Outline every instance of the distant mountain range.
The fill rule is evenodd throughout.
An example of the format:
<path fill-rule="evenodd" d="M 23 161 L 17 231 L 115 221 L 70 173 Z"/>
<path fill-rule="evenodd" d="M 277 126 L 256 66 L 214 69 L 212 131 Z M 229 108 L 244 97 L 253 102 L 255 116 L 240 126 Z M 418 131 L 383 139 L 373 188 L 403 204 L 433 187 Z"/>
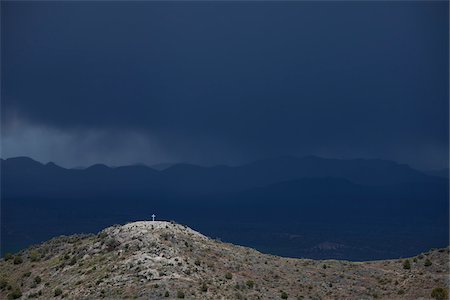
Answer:
<path fill-rule="evenodd" d="M 1 167 L 3 171 L 2 192 L 4 196 L 9 197 L 26 196 L 59 197 L 70 195 L 96 195 L 113 192 L 124 192 L 128 194 L 144 193 L 156 190 L 166 190 L 178 193 L 205 194 L 241 191 L 249 188 L 260 187 L 284 181 L 290 181 L 305 178 L 339 178 L 348 180 L 356 184 L 375 186 L 413 182 L 417 183 L 444 182 L 442 177 L 428 175 L 413 169 L 406 165 L 384 160 L 366 159 L 341 160 L 337 159 L 326 159 L 313 156 L 309 156 L 301 158 L 285 157 L 262 160 L 236 167 L 220 166 L 204 167 L 188 164 L 177 164 L 158 170 L 142 165 L 125 166 L 112 168 L 101 164 L 94 165 L 84 169 L 67 169 L 60 167 L 53 163 L 42 164 L 27 157 L 20 157 L 1 160 Z"/>
<path fill-rule="evenodd" d="M 13 250 L 58 234 L 65 234 L 83 231 L 91 232 L 112 224 L 141 218 L 146 219 L 154 212 L 201 229 L 209 234 L 281 255 L 302 256 L 312 247 L 323 242 L 355 243 L 363 231 L 371 231 L 363 240 L 375 250 L 338 254 L 341 259 L 368 259 L 407 255 L 397 243 L 400 235 L 411 243 L 408 254 L 448 244 L 448 178 L 423 173 L 406 165 L 384 160 L 372 159 L 339 160 L 309 156 L 299 158 L 283 157 L 261 160 L 235 167 L 225 166 L 204 167 L 188 164 L 177 164 L 163 167 L 159 170 L 143 165 L 112 167 L 99 164 L 83 169 L 66 169 L 51 163 L 43 164 L 26 157 L 20 157 L 1 160 L 2 232 L 2 246 Z M 283 240 L 283 247 L 273 248 L 269 239 L 295 235 L 309 227 L 307 238 L 300 240 Z M 242 230 L 242 224 L 250 224 L 248 233 Z M 331 252 L 323 255 L 332 257 L 339 252 Z M 383 237 L 393 238 L 389 245 Z M 273 226 L 265 227 L 270 218 Z M 350 231 L 343 225 L 358 229 Z"/>

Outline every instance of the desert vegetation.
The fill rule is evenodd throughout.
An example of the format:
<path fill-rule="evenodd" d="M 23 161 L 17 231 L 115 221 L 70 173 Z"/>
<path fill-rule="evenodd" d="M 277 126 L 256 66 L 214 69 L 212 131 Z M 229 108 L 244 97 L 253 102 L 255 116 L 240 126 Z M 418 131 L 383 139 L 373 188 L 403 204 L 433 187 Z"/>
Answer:
<path fill-rule="evenodd" d="M 363 262 L 328 260 L 292 259 L 263 254 L 255 250 L 213 240 L 182 225 L 166 222 L 136 222 L 120 226 L 109 227 L 96 235 L 79 235 L 58 237 L 15 254 L 7 254 L 0 262 L 0 298 L 5 299 L 146 299 L 150 298 L 189 299 L 351 299 L 448 299 L 448 260 L 449 249 L 437 249 L 405 259 Z"/>

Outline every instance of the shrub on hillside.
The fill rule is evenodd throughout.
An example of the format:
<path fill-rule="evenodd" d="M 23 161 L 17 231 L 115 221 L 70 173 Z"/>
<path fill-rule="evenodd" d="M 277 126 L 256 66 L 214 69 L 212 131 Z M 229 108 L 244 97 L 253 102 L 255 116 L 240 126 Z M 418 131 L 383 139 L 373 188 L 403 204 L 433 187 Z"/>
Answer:
<path fill-rule="evenodd" d="M 431 297 L 438 300 L 445 300 L 449 299 L 449 297 L 448 290 L 440 287 L 439 288 L 435 288 L 432 290 Z"/>
<path fill-rule="evenodd" d="M 8 300 L 11 299 L 17 299 L 22 297 L 22 293 L 20 289 L 19 288 L 15 288 L 9 295 L 8 293 Z"/>
<path fill-rule="evenodd" d="M 18 255 L 14 257 L 14 261 L 13 262 L 15 265 L 20 264 L 24 261 L 23 260 L 21 256 L 19 255 Z"/>
<path fill-rule="evenodd" d="M 69 262 L 68 264 L 71 266 L 75 265 L 77 261 L 76 258 L 77 257 L 72 257 L 72 258 Z"/>
<path fill-rule="evenodd" d="M 54 291 L 54 296 L 56 297 L 61 295 L 62 294 L 62 290 L 60 288 L 56 288 Z"/>
<path fill-rule="evenodd" d="M 29 253 L 29 257 L 32 262 L 35 262 L 39 260 L 40 258 L 40 254 L 35 250 L 31 250 Z"/>
<path fill-rule="evenodd" d="M 13 254 L 12 254 L 8 252 L 7 254 L 6 252 L 4 258 L 5 260 L 6 261 L 13 259 Z"/>
<path fill-rule="evenodd" d="M 185 298 L 185 296 L 184 292 L 180 291 L 177 291 L 177 298 L 181 299 Z"/>
<path fill-rule="evenodd" d="M 411 264 L 409 260 L 408 259 L 404 261 L 403 264 L 403 269 L 411 269 Z"/>
<path fill-rule="evenodd" d="M 119 242 L 113 238 L 109 238 L 105 243 L 107 251 L 111 251 L 113 250 L 120 245 L 120 242 Z"/>
<path fill-rule="evenodd" d="M 254 281 L 250 280 L 249 279 L 246 283 L 247 287 L 250 289 L 254 287 Z"/>
<path fill-rule="evenodd" d="M 4 278 L 0 278 L 0 288 L 1 290 L 5 289 L 8 285 L 8 281 Z"/>

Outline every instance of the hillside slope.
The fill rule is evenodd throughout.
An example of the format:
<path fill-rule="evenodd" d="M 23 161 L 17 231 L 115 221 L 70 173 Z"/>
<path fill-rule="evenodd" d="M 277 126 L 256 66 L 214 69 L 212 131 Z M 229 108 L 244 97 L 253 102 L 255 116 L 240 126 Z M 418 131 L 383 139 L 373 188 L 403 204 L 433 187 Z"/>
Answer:
<path fill-rule="evenodd" d="M 435 250 L 409 259 L 390 260 L 354 263 L 348 261 L 295 259 L 266 255 L 251 249 L 213 240 L 189 228 L 175 223 L 158 221 L 154 222 L 137 222 L 107 228 L 96 235 L 78 235 L 56 238 L 0 260 L 0 299 L 9 297 L 50 299 L 63 297 L 70 299 L 123 299 L 127 298 L 148 299 L 172 298 L 203 299 L 371 299 L 375 298 L 404 299 L 431 298 L 433 289 L 448 287 L 448 249 Z"/>

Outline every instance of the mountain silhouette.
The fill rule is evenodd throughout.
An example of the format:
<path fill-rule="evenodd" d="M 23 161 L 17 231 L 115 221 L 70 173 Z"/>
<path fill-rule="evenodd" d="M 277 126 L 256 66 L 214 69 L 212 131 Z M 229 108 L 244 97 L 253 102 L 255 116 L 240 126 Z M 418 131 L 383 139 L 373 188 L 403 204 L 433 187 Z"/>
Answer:
<path fill-rule="evenodd" d="M 317 178 L 330 177 L 347 179 L 353 183 L 372 186 L 395 184 L 409 182 L 430 182 L 443 181 L 443 178 L 427 175 L 406 165 L 384 160 L 372 159 L 354 159 L 350 160 L 326 159 L 313 156 L 302 157 L 304 158 L 282 157 L 257 161 L 237 167 L 221 166 L 205 167 L 188 164 L 176 164 L 166 169 L 159 171 L 143 165 L 124 166 L 114 168 L 99 164 L 83 169 L 65 169 L 52 163 L 42 164 L 26 157 L 13 158 L 2 160 L 3 182 L 4 196 L 39 196 L 46 197 L 51 196 L 80 195 L 118 192 L 134 194 L 151 190 L 167 190 L 173 193 L 202 194 L 209 194 L 239 191 L 255 187 L 260 187 L 279 182 L 305 178 Z"/>
<path fill-rule="evenodd" d="M 84 169 L 66 169 L 51 163 L 43 164 L 25 157 L 1 160 L 2 232 L 2 245 L 8 249 L 15 249 L 45 240 L 55 235 L 94 231 L 111 224 L 148 217 L 155 212 L 200 228 L 212 236 L 220 236 L 231 242 L 239 243 L 280 255 L 317 257 L 339 257 L 345 259 L 385 258 L 405 255 L 425 249 L 448 244 L 448 179 L 428 175 L 402 164 L 384 160 L 360 159 L 347 160 L 329 159 L 309 156 L 304 158 L 284 157 L 261 160 L 235 167 L 223 166 L 206 167 L 189 164 L 176 164 L 163 170 L 157 170 L 144 165 L 113 167 L 97 164 Z M 312 253 L 310 247 L 330 240 L 347 245 L 344 252 Z M 300 240 L 288 238 L 294 233 L 303 232 L 304 238 Z M 269 225 L 268 219 L 277 219 Z M 243 230 L 244 223 L 248 230 Z"/>

